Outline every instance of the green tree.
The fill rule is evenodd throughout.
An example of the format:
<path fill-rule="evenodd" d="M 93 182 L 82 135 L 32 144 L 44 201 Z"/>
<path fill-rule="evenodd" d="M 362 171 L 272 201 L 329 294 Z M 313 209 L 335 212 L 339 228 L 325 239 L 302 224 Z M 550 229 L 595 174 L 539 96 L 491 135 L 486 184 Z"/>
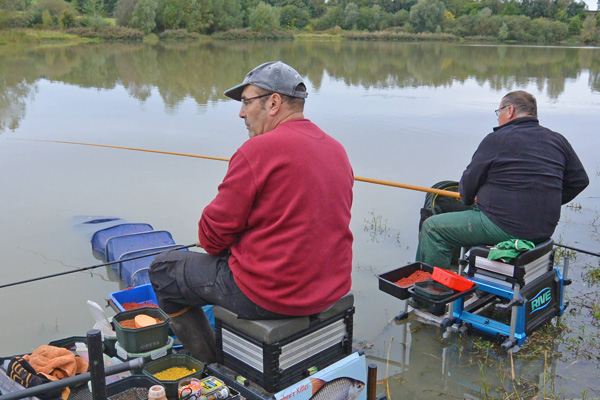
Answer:
<path fill-rule="evenodd" d="M 579 35 L 581 31 L 583 25 L 581 20 L 579 16 L 575 16 L 569 19 L 568 29 L 570 35 Z"/>
<path fill-rule="evenodd" d="M 311 17 L 317 18 L 322 16 L 327 12 L 327 8 L 325 4 L 325 0 L 308 0 L 308 10 L 310 14 Z"/>
<path fill-rule="evenodd" d="M 301 29 L 308 25 L 309 19 L 309 14 L 307 10 L 299 8 L 295 5 L 290 4 L 283 7 L 280 12 L 280 25 L 287 29 Z"/>
<path fill-rule="evenodd" d="M 130 27 L 137 29 L 145 33 L 145 34 L 149 34 L 156 26 L 156 20 L 155 22 L 156 14 L 157 4 L 156 0 L 140 0 L 135 6 L 133 11 L 131 20 Z"/>
<path fill-rule="evenodd" d="M 387 26 L 394 27 L 398 27 L 402 26 L 408 22 L 409 20 L 409 12 L 406 10 L 400 10 L 393 14 L 387 14 L 386 17 L 387 22 L 384 24 Z"/>
<path fill-rule="evenodd" d="M 31 5 L 31 0 L 0 0 L 0 9 L 8 10 L 13 11 L 24 11 L 28 9 Z"/>
<path fill-rule="evenodd" d="M 114 17 L 116 18 L 118 26 L 128 26 L 131 20 L 131 19 L 135 5 L 137 4 L 139 0 L 119 0 L 115 6 Z"/>
<path fill-rule="evenodd" d="M 156 16 L 156 26 L 159 31 L 178 29 L 182 27 L 184 16 L 184 0 L 161 0 L 157 3 Z"/>
<path fill-rule="evenodd" d="M 503 15 L 518 15 L 522 12 L 520 12 L 520 8 L 518 3 L 514 1 L 507 2 L 504 8 L 501 12 L 500 14 Z"/>
<path fill-rule="evenodd" d="M 49 28 L 54 26 L 55 24 L 55 22 L 50 13 L 48 10 L 44 10 L 42 13 L 42 19 L 44 27 L 45 27 Z"/>
<path fill-rule="evenodd" d="M 589 15 L 584 21 L 582 25 L 581 40 L 586 43 L 593 42 L 597 42 L 599 38 L 598 31 L 596 25 L 596 17 Z"/>
<path fill-rule="evenodd" d="M 359 10 L 359 14 L 358 29 L 365 30 L 373 31 L 380 30 L 384 23 L 384 13 L 379 5 L 375 5 L 371 7 L 361 7 Z"/>
<path fill-rule="evenodd" d="M 104 11 L 104 4 L 102 0 L 85 0 L 85 1 L 82 6 L 83 12 L 93 17 L 100 17 L 103 15 Z"/>
<path fill-rule="evenodd" d="M 509 30 L 508 25 L 504 22 L 502 22 L 502 24 L 498 32 L 498 39 L 502 41 L 504 41 L 508 40 L 509 36 Z"/>
<path fill-rule="evenodd" d="M 255 31 L 269 32 L 279 29 L 279 12 L 274 6 L 268 5 L 261 1 L 254 10 L 250 13 L 249 18 L 249 24 L 251 29 Z"/>
<path fill-rule="evenodd" d="M 41 23 L 45 26 L 52 27 L 58 26 L 60 19 L 65 11 L 72 11 L 70 4 L 62 0 L 40 0 L 28 11 L 32 24 Z"/>
<path fill-rule="evenodd" d="M 72 12 L 68 10 L 63 11 L 63 15 L 60 20 L 60 26 L 65 29 L 67 29 L 75 26 L 76 25 L 76 21 L 74 16 Z"/>
<path fill-rule="evenodd" d="M 213 0 L 214 28 L 215 31 L 225 31 L 233 29 L 237 29 L 243 27 L 243 19 L 244 15 L 240 1 L 236 0 Z"/>
<path fill-rule="evenodd" d="M 188 31 L 200 33 L 210 33 L 214 32 L 214 23 L 215 21 L 213 11 L 213 0 L 185 0 L 184 11 L 184 25 Z"/>
<path fill-rule="evenodd" d="M 319 30 L 323 30 L 330 29 L 343 24 L 343 8 L 340 6 L 333 6 L 335 7 L 330 7 L 324 15 L 317 19 L 312 21 L 311 24 L 315 29 Z"/>
<path fill-rule="evenodd" d="M 412 7 L 410 11 L 410 22 L 418 33 L 426 31 L 434 32 L 438 26 L 443 24 L 445 17 L 445 6 L 440 0 L 419 0 L 417 4 Z"/>
<path fill-rule="evenodd" d="M 343 28 L 349 30 L 355 29 L 359 23 L 360 14 L 358 6 L 354 3 L 349 3 L 344 10 L 344 17 Z"/>
<path fill-rule="evenodd" d="M 83 0 L 71 0 L 71 5 L 74 10 L 79 12 L 83 12 L 82 11 L 81 1 L 85 1 Z"/>

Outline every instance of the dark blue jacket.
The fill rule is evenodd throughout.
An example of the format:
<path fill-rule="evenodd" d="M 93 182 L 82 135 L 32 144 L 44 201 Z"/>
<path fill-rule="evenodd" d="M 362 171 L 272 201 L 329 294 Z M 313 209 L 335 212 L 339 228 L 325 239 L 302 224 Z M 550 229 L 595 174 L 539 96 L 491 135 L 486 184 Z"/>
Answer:
<path fill-rule="evenodd" d="M 473 205 L 476 196 L 479 209 L 502 230 L 518 238 L 525 239 L 538 239 L 551 237 L 559 220 L 561 206 L 572 200 L 589 184 L 589 180 L 581 162 L 568 141 L 562 135 L 539 125 L 539 121 L 534 117 L 517 118 L 497 128 L 483 139 L 462 176 L 459 187 L 461 198 L 466 205 Z"/>

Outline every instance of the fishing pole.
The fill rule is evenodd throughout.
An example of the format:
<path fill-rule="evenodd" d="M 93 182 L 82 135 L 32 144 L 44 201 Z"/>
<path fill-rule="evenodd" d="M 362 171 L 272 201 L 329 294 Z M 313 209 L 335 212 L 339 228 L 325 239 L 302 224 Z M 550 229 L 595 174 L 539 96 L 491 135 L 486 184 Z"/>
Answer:
<path fill-rule="evenodd" d="M 100 147 L 127 150 L 162 154 L 189 157 L 213 160 L 229 162 L 231 159 L 194 154 L 175 152 L 171 152 L 158 150 L 119 146 L 110 145 L 79 142 L 53 140 L 33 139 L 9 138 L 13 140 L 19 140 L 67 144 Z M 460 197 L 459 193 L 455 192 L 427 187 L 389 181 L 356 176 L 353 178 L 358 181 L 382 185 L 430 193 L 451 197 L 459 199 Z"/>
<path fill-rule="evenodd" d="M 165 251 L 159 251 L 129 258 L 105 263 L 72 270 L 39 277 L 12 283 L 0 285 L 0 289 L 8 287 L 32 282 L 36 281 L 50 278 L 69 274 L 79 272 L 90 270 L 101 267 L 129 261 L 146 257 L 155 256 Z M 193 243 L 195 244 L 177 246 L 169 250 L 179 250 L 197 246 L 197 243 Z"/>
<path fill-rule="evenodd" d="M 573 247 L 561 244 L 555 243 L 554 242 L 554 246 L 556 246 L 568 249 L 590 255 L 598 257 L 600 257 L 600 253 L 596 253 L 589 251 Z"/>

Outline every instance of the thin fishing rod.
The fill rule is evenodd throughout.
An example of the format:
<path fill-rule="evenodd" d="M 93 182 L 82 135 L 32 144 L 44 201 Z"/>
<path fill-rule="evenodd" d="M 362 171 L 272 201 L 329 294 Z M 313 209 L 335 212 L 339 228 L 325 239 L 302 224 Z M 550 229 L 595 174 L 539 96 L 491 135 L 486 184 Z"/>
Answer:
<path fill-rule="evenodd" d="M 589 251 L 561 244 L 554 243 L 554 245 L 560 247 L 572 250 L 594 256 L 599 257 L 600 257 L 600 253 L 596 253 Z"/>
<path fill-rule="evenodd" d="M 30 279 L 12 283 L 0 285 L 0 289 L 41 280 L 59 276 L 80 272 L 89 270 L 105 266 L 109 266 L 114 264 L 157 255 L 165 251 L 166 250 L 159 251 L 129 258 L 86 267 L 74 270 L 57 273 L 53 274 Z M 195 242 L 194 244 L 178 246 L 169 250 L 179 250 L 197 246 Z"/>
<path fill-rule="evenodd" d="M 208 156 L 191 154 L 187 153 L 171 152 L 157 150 L 147 149 L 128 147 L 98 144 L 78 142 L 50 140 L 31 139 L 10 138 L 13 140 L 19 140 L 67 144 L 101 147 L 127 150 L 156 153 L 161 154 L 190 157 L 197 158 L 230 162 L 230 159 Z M 395 182 L 368 178 L 356 176 L 353 178 L 358 181 L 401 188 L 431 193 L 460 199 L 459 193 L 450 191 L 414 185 Z"/>

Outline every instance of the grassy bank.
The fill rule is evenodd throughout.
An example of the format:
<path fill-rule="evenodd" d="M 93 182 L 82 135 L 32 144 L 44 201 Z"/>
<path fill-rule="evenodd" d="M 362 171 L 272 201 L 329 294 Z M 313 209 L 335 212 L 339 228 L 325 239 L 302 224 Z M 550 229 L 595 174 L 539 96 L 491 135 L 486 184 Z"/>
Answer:
<path fill-rule="evenodd" d="M 56 30 L 45 30 L 23 29 L 10 29 L 6 30 L 0 30 L 0 45 L 15 44 L 34 44 L 57 43 L 66 43 L 70 44 L 85 43 L 95 41 L 97 39 L 82 37 L 74 34 Z"/>
<path fill-rule="evenodd" d="M 145 35 L 137 30 L 116 26 L 110 26 L 96 29 L 88 28 L 74 28 L 67 30 L 47 30 L 19 28 L 0 30 L 0 45 L 15 44 L 33 44 L 62 43 L 75 44 L 79 43 L 121 41 L 142 41 L 150 43 L 155 43 L 160 40 L 195 40 L 213 38 L 213 39 L 238 41 L 245 40 L 267 41 L 274 40 L 288 40 L 330 42 L 337 42 L 346 40 L 361 41 L 470 41 L 492 43 L 503 43 L 516 44 L 518 41 L 502 42 L 493 37 L 461 37 L 446 33 L 410 33 L 399 31 L 382 31 L 376 32 L 332 30 L 321 32 L 299 32 L 281 31 L 268 33 L 251 31 L 246 29 L 221 32 L 208 36 L 188 32 L 184 30 L 165 31 L 158 36 L 154 34 Z M 558 45 L 583 45 L 577 37 L 571 37 L 565 42 L 551 43 Z"/>

